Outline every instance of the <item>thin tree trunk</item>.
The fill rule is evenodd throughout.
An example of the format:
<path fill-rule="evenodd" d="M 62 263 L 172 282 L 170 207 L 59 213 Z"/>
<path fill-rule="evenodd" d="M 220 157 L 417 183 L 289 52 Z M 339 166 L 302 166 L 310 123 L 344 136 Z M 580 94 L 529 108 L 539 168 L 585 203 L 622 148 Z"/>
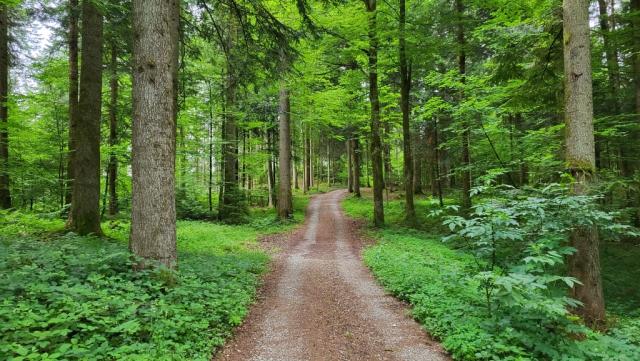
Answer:
<path fill-rule="evenodd" d="M 133 0 L 134 42 L 133 123 L 132 144 L 133 148 L 132 167 L 133 172 L 132 205 L 132 216 L 130 249 L 136 256 L 157 261 L 169 268 L 177 268 L 175 188 L 175 175 L 176 141 L 178 44 L 180 5 L 180 1 L 146 0 Z M 142 262 L 138 267 L 146 267 Z"/>
<path fill-rule="evenodd" d="M 290 218 L 293 214 L 291 183 L 291 142 L 290 119 L 290 105 L 289 92 L 283 83 L 279 93 L 279 115 L 278 113 L 279 126 L 279 188 L 277 212 L 280 219 L 285 219 Z"/>
<path fill-rule="evenodd" d="M 65 204 L 71 204 L 74 174 L 73 169 L 73 157 L 75 150 L 74 139 L 75 129 L 77 125 L 79 95 L 78 92 L 79 83 L 78 60 L 78 30 L 79 6 L 78 0 L 69 0 L 68 12 L 69 14 L 68 40 L 69 62 L 69 97 L 68 101 L 69 115 L 69 128 L 67 166 L 67 180 L 65 200 Z"/>
<path fill-rule="evenodd" d="M 383 172 L 383 161 L 382 157 L 383 147 L 380 135 L 380 104 L 378 94 L 377 54 L 378 48 L 377 23 L 377 7 L 376 0 L 365 0 L 368 16 L 368 29 L 369 47 L 368 54 L 369 76 L 369 94 L 371 110 L 371 157 L 373 172 L 374 217 L 374 226 L 379 227 L 384 225 L 384 218 L 383 189 L 384 185 Z"/>
<path fill-rule="evenodd" d="M 303 190 L 305 194 L 311 189 L 312 183 L 312 179 L 313 177 L 311 169 L 311 147 L 310 130 L 309 125 L 306 125 L 304 135 L 304 179 Z"/>
<path fill-rule="evenodd" d="M 111 75 L 110 84 L 111 96 L 109 110 L 109 126 L 110 130 L 109 135 L 109 144 L 111 148 L 108 168 L 109 202 L 109 210 L 108 214 L 111 216 L 115 216 L 118 212 L 117 183 L 117 174 L 118 166 L 117 157 L 113 149 L 116 145 L 118 136 L 117 131 L 118 126 L 117 109 L 119 85 L 118 80 L 117 55 L 117 47 L 114 39 L 111 49 Z"/>
<path fill-rule="evenodd" d="M 9 59 L 8 46 L 8 30 L 9 26 L 8 5 L 0 5 L 0 208 L 4 209 L 8 209 L 12 207 L 12 201 L 10 191 L 9 160 L 8 114 L 8 108 L 7 104 L 8 98 Z"/>
<path fill-rule="evenodd" d="M 462 124 L 463 128 L 462 135 L 462 160 L 461 165 L 463 169 L 461 173 L 462 179 L 462 206 L 463 210 L 468 212 L 472 206 L 471 201 L 471 191 L 470 156 L 469 144 L 470 140 L 470 135 L 469 124 L 464 118 Z M 466 53 L 465 48 L 466 44 L 464 26 L 464 12 L 465 10 L 463 0 L 456 0 L 457 22 L 457 36 L 459 71 L 463 85 L 466 80 Z M 464 91 L 462 91 L 460 95 L 460 101 L 462 101 L 464 97 Z"/>
<path fill-rule="evenodd" d="M 70 229 L 81 235 L 92 234 L 101 234 L 99 201 L 100 195 L 100 127 L 102 96 L 102 58 L 103 36 L 103 17 L 96 5 L 91 0 L 84 0 L 82 4 L 82 57 L 80 83 L 80 90 L 78 122 L 72 134 L 74 146 L 73 164 L 72 168 L 74 173 L 71 211 L 68 225 Z"/>
<path fill-rule="evenodd" d="M 589 0 L 563 0 L 565 96 L 566 150 L 566 162 L 568 169 L 574 180 L 572 191 L 575 195 L 588 195 L 590 184 L 595 174 L 595 147 L 593 123 L 593 109 L 589 17 Z M 582 284 L 576 284 L 572 290 L 572 297 L 584 304 L 577 311 L 583 318 L 586 324 L 592 327 L 601 328 L 605 326 L 605 312 L 600 269 L 598 233 L 596 227 L 580 226 L 571 233 L 571 244 L 577 251 L 569 259 L 569 271 L 572 276 L 580 280 Z"/>
<path fill-rule="evenodd" d="M 352 169 L 353 173 L 352 174 L 353 192 L 356 197 L 360 198 L 361 194 L 360 187 L 361 167 L 359 138 L 355 137 L 351 140 L 352 144 L 351 149 L 352 165 Z"/>
<path fill-rule="evenodd" d="M 275 180 L 275 166 L 273 161 L 273 157 L 274 149 L 272 131 L 268 128 L 266 132 L 267 137 L 268 157 L 267 167 L 268 175 L 268 193 L 269 191 L 268 200 L 268 207 L 275 207 L 276 203 Z"/>
<path fill-rule="evenodd" d="M 347 185 L 348 191 L 349 193 L 353 193 L 353 168 L 352 145 L 352 140 L 348 138 L 345 144 L 346 145 L 347 161 Z"/>
<path fill-rule="evenodd" d="M 208 204 L 209 212 L 213 212 L 213 172 L 214 150 L 213 143 L 214 129 L 213 125 L 214 121 L 213 96 L 213 92 L 211 82 L 208 83 L 209 97 L 208 101 L 209 105 L 209 113 L 208 136 L 208 184 L 207 182 L 208 190 Z"/>
<path fill-rule="evenodd" d="M 442 180 L 440 167 L 439 132 L 438 120 L 436 119 L 434 123 L 434 159 L 435 175 L 437 191 L 440 206 L 443 207 L 444 205 L 443 199 Z"/>
<path fill-rule="evenodd" d="M 403 127 L 404 189 L 405 187 L 405 221 L 410 224 L 415 223 L 416 219 L 414 200 L 414 186 L 413 151 L 411 143 L 410 108 L 411 70 L 408 64 L 406 53 L 405 27 L 406 25 L 406 0 L 400 0 L 399 29 L 400 36 L 399 39 L 399 53 L 401 86 L 401 95 L 400 106 L 402 111 Z"/>
<path fill-rule="evenodd" d="M 423 141 L 422 126 L 418 126 L 415 130 L 413 134 L 413 138 L 412 142 L 413 148 L 413 161 L 414 169 L 413 184 L 414 194 L 423 194 L 423 179 L 422 175 L 423 171 L 423 158 L 424 152 Z"/>

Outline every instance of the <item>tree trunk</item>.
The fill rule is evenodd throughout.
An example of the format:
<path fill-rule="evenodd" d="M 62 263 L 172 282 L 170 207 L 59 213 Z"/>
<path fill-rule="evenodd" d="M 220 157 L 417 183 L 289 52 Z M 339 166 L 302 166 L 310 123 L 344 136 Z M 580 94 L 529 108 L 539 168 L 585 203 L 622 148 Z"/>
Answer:
<path fill-rule="evenodd" d="M 422 127 L 420 126 L 416 128 L 413 134 L 413 138 L 412 142 L 413 148 L 413 163 L 414 169 L 413 184 L 414 194 L 423 194 L 423 182 L 422 178 L 423 168 L 423 157 L 424 153 L 423 140 Z"/>
<path fill-rule="evenodd" d="M 96 5 L 90 0 L 84 0 L 82 4 L 82 32 L 80 89 L 78 109 L 77 126 L 72 131 L 74 147 L 73 163 L 72 168 L 74 172 L 71 211 L 68 225 L 70 229 L 81 235 L 94 234 L 101 234 L 99 201 L 100 195 L 100 127 L 102 96 L 102 58 L 103 36 L 103 17 Z"/>
<path fill-rule="evenodd" d="M 110 130 L 109 135 L 109 144 L 111 148 L 108 169 L 108 184 L 109 202 L 108 213 L 110 216 L 114 216 L 118 213 L 117 184 L 117 172 L 118 166 L 117 157 L 113 149 L 116 145 L 118 136 L 117 131 L 118 124 L 117 113 L 118 93 L 119 89 L 117 61 L 117 47 L 114 39 L 111 49 L 111 65 L 110 94 L 111 96 L 109 108 L 109 126 Z"/>
<path fill-rule="evenodd" d="M 411 144 L 410 107 L 411 70 L 408 64 L 406 53 L 405 27 L 406 25 L 406 0 L 400 0 L 399 29 L 399 53 L 401 86 L 401 94 L 400 107 L 402 111 L 403 127 L 404 189 L 405 187 L 405 221 L 410 224 L 415 223 L 416 219 L 414 203 L 414 176 L 412 148 Z"/>
<path fill-rule="evenodd" d="M 180 5 L 180 1 L 146 0 L 133 0 L 134 42 L 133 121 L 132 144 L 133 148 L 132 167 L 133 172 L 132 205 L 132 216 L 130 249 L 136 256 L 157 261 L 169 268 L 177 268 L 175 188 L 175 175 L 176 141 L 178 44 Z M 139 267 L 145 267 L 143 262 Z"/>
<path fill-rule="evenodd" d="M 566 162 L 568 169 L 574 180 L 572 191 L 575 195 L 586 195 L 596 171 L 595 162 L 595 147 L 593 123 L 593 109 L 589 17 L 589 0 L 563 0 L 565 96 L 565 116 Z M 569 271 L 571 275 L 581 281 L 582 285 L 575 285 L 572 291 L 572 297 L 582 302 L 583 306 L 577 310 L 587 325 L 597 328 L 605 327 L 605 312 L 600 270 L 598 233 L 596 227 L 579 227 L 571 233 L 571 244 L 578 251 L 569 258 Z"/>
<path fill-rule="evenodd" d="M 289 92 L 283 83 L 279 93 L 279 115 L 278 113 L 279 126 L 279 188 L 277 212 L 280 219 L 289 219 L 293 214 L 291 183 L 291 142 L 290 119 L 290 105 Z"/>
<path fill-rule="evenodd" d="M 311 144 L 309 124 L 305 126 L 304 141 L 304 173 L 303 190 L 306 194 L 310 189 L 312 185 L 311 159 Z"/>
<path fill-rule="evenodd" d="M 353 193 L 353 168 L 352 145 L 352 140 L 348 138 L 345 144 L 346 145 L 347 161 L 347 185 L 348 191 L 349 193 Z"/>
<path fill-rule="evenodd" d="M 8 30 L 9 26 L 8 5 L 0 5 L 0 208 L 4 209 L 8 209 L 12 207 L 12 201 L 10 191 L 9 162 L 8 115 L 8 107 L 7 103 L 8 99 L 9 58 L 8 47 Z"/>
<path fill-rule="evenodd" d="M 213 212 L 213 172 L 214 150 L 213 142 L 214 140 L 214 125 L 213 127 L 214 119 L 213 90 L 212 87 L 211 82 L 208 82 L 208 93 L 209 97 L 208 101 L 209 109 L 208 139 L 208 180 L 207 184 L 208 190 L 208 206 L 209 212 Z"/>
<path fill-rule="evenodd" d="M 352 178 L 353 192 L 356 197 L 360 198 L 361 194 L 360 187 L 361 167 L 359 137 L 355 137 L 351 140 L 352 144 L 351 148 L 352 166 Z"/>
<path fill-rule="evenodd" d="M 461 166 L 463 169 L 461 173 L 462 179 L 462 209 L 468 213 L 472 205 L 471 200 L 471 185 L 470 162 L 470 149 L 469 151 L 470 136 L 469 123 L 463 118 L 462 123 L 463 128 L 462 135 L 462 159 Z M 465 48 L 466 44 L 464 28 L 464 7 L 463 0 L 455 0 L 458 21 L 457 28 L 457 36 L 459 71 L 463 85 L 466 81 L 466 53 Z M 461 102 L 464 97 L 464 91 L 461 91 L 460 98 Z"/>
<path fill-rule="evenodd" d="M 74 135 L 76 130 L 77 124 L 79 96 L 78 91 L 79 80 L 78 63 L 78 31 L 79 5 L 78 0 L 69 0 L 68 48 L 69 54 L 69 97 L 68 101 L 69 115 L 69 130 L 67 164 L 67 180 L 65 200 L 65 204 L 71 204 L 74 172 L 73 171 L 73 156 L 75 152 Z"/>
<path fill-rule="evenodd" d="M 369 46 L 368 55 L 369 77 L 369 94 L 371 110 L 371 158 L 373 173 L 374 216 L 374 226 L 379 227 L 384 226 L 384 218 L 383 189 L 384 185 L 383 172 L 383 162 L 382 155 L 383 147 L 380 135 L 380 107 L 378 91 L 377 56 L 378 47 L 377 24 L 377 7 L 376 0 L 365 0 L 368 16 L 368 30 Z"/>
<path fill-rule="evenodd" d="M 268 177 L 268 206 L 273 208 L 276 204 L 275 178 L 275 166 L 273 160 L 274 147 L 273 143 L 274 143 L 271 129 L 267 129 L 266 133 L 267 137 L 268 159 L 267 165 Z"/>

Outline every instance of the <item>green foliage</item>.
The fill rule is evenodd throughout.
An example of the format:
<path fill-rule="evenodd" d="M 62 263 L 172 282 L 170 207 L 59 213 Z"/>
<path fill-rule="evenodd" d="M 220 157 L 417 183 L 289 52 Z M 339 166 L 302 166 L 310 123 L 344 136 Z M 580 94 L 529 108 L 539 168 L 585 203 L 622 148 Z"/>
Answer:
<path fill-rule="evenodd" d="M 260 275 L 264 272 L 267 256 L 254 246 L 257 230 L 250 227 L 238 227 L 197 222 L 180 222 L 178 228 L 180 270 L 174 273 L 162 268 L 133 272 L 132 262 L 124 242 L 128 233 L 128 224 L 113 221 L 105 225 L 106 232 L 118 240 L 108 240 L 75 236 L 71 234 L 46 239 L 25 235 L 25 230 L 40 229 L 44 231 L 59 228 L 61 221 L 14 213 L 8 221 L 4 217 L 0 245 L 0 300 L 0 359 L 57 359 L 102 359 L 159 360 L 166 359 L 209 360 L 212 348 L 220 346 L 244 317 L 253 298 Z M 283 228 L 271 227 L 270 232 Z"/>

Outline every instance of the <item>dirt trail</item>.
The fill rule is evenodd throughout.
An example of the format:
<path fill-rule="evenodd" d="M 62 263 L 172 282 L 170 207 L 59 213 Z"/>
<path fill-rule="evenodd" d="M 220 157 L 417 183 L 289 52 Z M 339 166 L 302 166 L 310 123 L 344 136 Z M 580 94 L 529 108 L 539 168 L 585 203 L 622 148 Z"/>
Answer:
<path fill-rule="evenodd" d="M 407 309 L 403 304 L 383 292 L 360 260 L 361 241 L 358 236 L 357 225 L 344 217 L 339 204 L 346 192 L 336 191 L 315 197 L 309 205 L 305 226 L 294 233 L 280 240 L 283 250 L 276 259 L 273 272 L 267 277 L 258 302 L 253 308 L 234 338 L 218 354 L 215 359 L 222 361 L 245 360 L 249 361 L 356 360 L 418 360 L 425 361 L 449 359 L 439 346 L 424 333 L 416 322 L 406 315 Z"/>

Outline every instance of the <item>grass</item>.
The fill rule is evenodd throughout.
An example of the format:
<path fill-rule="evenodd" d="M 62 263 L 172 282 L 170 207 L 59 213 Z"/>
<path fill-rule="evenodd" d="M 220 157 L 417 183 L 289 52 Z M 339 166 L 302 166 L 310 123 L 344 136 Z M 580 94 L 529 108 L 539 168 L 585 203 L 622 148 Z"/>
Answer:
<path fill-rule="evenodd" d="M 297 197 L 295 221 L 283 223 L 275 221 L 273 213 L 265 209 L 255 210 L 252 224 L 235 226 L 195 221 L 179 221 L 178 228 L 179 271 L 173 272 L 163 269 L 133 272 L 126 242 L 130 224 L 120 220 L 107 221 L 102 226 L 108 238 L 83 237 L 61 233 L 63 221 L 52 216 L 18 213 L 0 213 L 0 359 L 13 360 L 115 360 L 209 360 L 213 351 L 220 346 L 246 315 L 269 259 L 257 245 L 258 235 L 283 231 L 291 228 L 301 219 L 307 199 Z"/>
<path fill-rule="evenodd" d="M 633 263 L 637 258 L 636 248 L 615 244 L 603 252 L 603 272 L 605 276 L 605 291 L 610 312 L 617 323 L 607 336 L 589 331 L 582 340 L 573 338 L 566 331 L 547 329 L 542 320 L 538 326 L 517 312 L 506 313 L 508 327 L 501 327 L 501 321 L 487 317 L 478 281 L 468 276 L 476 269 L 475 259 L 470 255 L 450 248 L 441 241 L 441 235 L 446 232 L 435 220 L 425 217 L 430 209 L 438 206 L 428 199 L 421 199 L 416 202 L 419 222 L 417 229 L 406 227 L 403 223 L 403 201 L 391 199 L 385 206 L 387 226 L 382 229 L 370 229 L 371 235 L 379 241 L 364 251 L 364 261 L 387 291 L 411 304 L 413 316 L 434 336 L 438 338 L 455 359 L 460 360 L 626 360 L 630 361 L 640 359 L 639 340 L 640 323 L 637 317 L 639 298 L 636 297 L 638 268 Z M 352 217 L 372 219 L 372 201 L 366 194 L 363 199 L 347 198 L 344 203 L 345 212 Z M 527 321 L 517 327 L 519 317 Z"/>

